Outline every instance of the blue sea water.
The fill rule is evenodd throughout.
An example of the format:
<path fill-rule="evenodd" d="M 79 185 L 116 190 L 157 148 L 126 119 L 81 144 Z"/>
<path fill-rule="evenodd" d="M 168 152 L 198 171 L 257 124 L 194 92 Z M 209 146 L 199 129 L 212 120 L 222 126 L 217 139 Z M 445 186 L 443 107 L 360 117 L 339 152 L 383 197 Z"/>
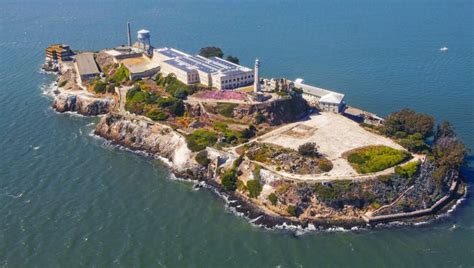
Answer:
<path fill-rule="evenodd" d="M 193 52 L 204 46 L 217 45 L 226 53 L 238 56 L 243 64 L 250 66 L 256 57 L 260 58 L 264 77 L 303 78 L 309 83 L 343 92 L 349 104 L 383 115 L 404 107 L 432 114 L 440 120 L 450 120 L 469 147 L 474 148 L 473 130 L 474 84 L 474 3 L 469 0 L 360 0 L 311 1 L 307 0 L 208 0 L 104 1 L 0 0 L 0 267 L 150 266 L 155 267 L 310 267 L 333 266 L 370 267 L 472 267 L 474 263 L 474 205 L 469 199 L 448 217 L 431 224 L 342 232 L 311 233 L 295 237 L 292 233 L 256 228 L 227 210 L 221 200 L 208 191 L 193 191 L 191 184 L 171 179 L 166 167 L 158 161 L 118 149 L 90 135 L 98 119 L 55 113 L 50 107 L 51 99 L 42 92 L 54 80 L 54 76 L 42 74 L 39 70 L 44 58 L 44 48 L 51 43 L 64 42 L 79 50 L 95 50 L 126 43 L 126 21 L 130 21 L 134 31 L 143 28 L 150 29 L 154 46 L 170 46 Z M 474 158 L 471 153 L 463 173 L 472 185 Z M 443 46 L 450 47 L 448 52 L 438 51 Z"/>

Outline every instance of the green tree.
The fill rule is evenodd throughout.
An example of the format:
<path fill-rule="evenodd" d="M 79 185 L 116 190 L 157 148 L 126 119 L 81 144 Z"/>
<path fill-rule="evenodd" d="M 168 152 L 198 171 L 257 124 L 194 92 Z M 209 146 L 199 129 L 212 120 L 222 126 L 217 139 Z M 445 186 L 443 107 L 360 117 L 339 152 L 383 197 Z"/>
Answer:
<path fill-rule="evenodd" d="M 239 58 L 231 55 L 228 55 L 226 58 L 227 61 L 237 64 L 240 64 Z"/>
<path fill-rule="evenodd" d="M 226 171 L 222 177 L 221 180 L 223 187 L 226 191 L 235 191 L 237 187 L 237 170 L 232 168 L 227 170 Z"/>
<path fill-rule="evenodd" d="M 382 132 L 390 136 L 394 136 L 397 132 L 402 131 L 408 134 L 412 134 L 419 133 L 425 138 L 432 136 L 434 127 L 435 121 L 433 117 L 427 114 L 417 113 L 412 110 L 408 109 L 404 109 L 393 113 L 388 116 L 382 129 Z"/>
<path fill-rule="evenodd" d="M 276 195 L 274 194 L 276 193 L 271 193 L 270 195 L 269 193 L 268 200 L 270 201 L 272 205 L 276 205 L 278 200 Z"/>
<path fill-rule="evenodd" d="M 196 162 L 197 162 L 202 166 L 206 166 L 212 161 L 208 158 L 208 154 L 206 150 L 203 150 L 196 154 L 195 158 Z"/>
<path fill-rule="evenodd" d="M 441 138 L 446 137 L 454 137 L 456 136 L 454 127 L 447 121 L 443 121 L 442 123 L 437 126 L 434 138 L 435 140 L 435 141 Z"/>
<path fill-rule="evenodd" d="M 257 198 L 260 194 L 262 190 L 262 186 L 258 180 L 250 180 L 248 181 L 247 182 L 247 188 L 249 192 L 249 196 L 252 198 Z"/>
<path fill-rule="evenodd" d="M 308 142 L 303 144 L 298 147 L 298 153 L 303 156 L 307 156 L 312 157 L 320 155 L 319 154 L 316 145 L 316 143 L 312 142 Z"/>
<path fill-rule="evenodd" d="M 200 49 L 199 51 L 199 55 L 200 55 L 207 58 L 213 57 L 217 57 L 222 58 L 224 55 L 223 51 L 218 47 L 211 46 L 209 47 L 205 47 Z"/>

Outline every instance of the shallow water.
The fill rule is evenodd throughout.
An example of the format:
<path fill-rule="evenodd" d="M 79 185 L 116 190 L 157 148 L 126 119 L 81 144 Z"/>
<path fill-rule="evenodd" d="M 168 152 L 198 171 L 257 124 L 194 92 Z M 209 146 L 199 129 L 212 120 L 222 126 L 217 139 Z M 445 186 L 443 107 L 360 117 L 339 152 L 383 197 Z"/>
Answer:
<path fill-rule="evenodd" d="M 312 233 L 296 236 L 291 233 L 257 228 L 226 210 L 222 201 L 208 190 L 195 191 L 189 183 L 169 179 L 170 175 L 164 165 L 142 156 L 119 150 L 90 135 L 97 119 L 57 113 L 50 109 L 51 99 L 41 91 L 55 76 L 39 73 L 46 45 L 55 42 L 65 42 L 80 50 L 96 50 L 126 42 L 125 21 L 130 20 L 134 31 L 142 27 L 151 30 L 153 45 L 170 46 L 193 52 L 206 45 L 218 45 L 227 53 L 238 56 L 245 65 L 251 66 L 256 56 L 261 59 L 263 76 L 303 77 L 307 82 L 344 92 L 348 103 L 383 115 L 406 106 L 452 122 L 468 145 L 473 149 L 474 66 L 472 1 L 424 1 L 420 0 L 364 1 L 222 1 L 216 0 L 150 1 L 22 1 L 2 0 L 0 4 L 0 239 L 0 265 L 7 267 L 30 266 L 105 266 L 238 267 L 391 266 L 469 267 L 474 265 L 474 205 L 469 199 L 450 216 L 432 224 L 344 232 Z M 474 163 L 472 154 L 464 174 L 472 181 Z M 441 46 L 450 47 L 448 52 L 439 52 Z"/>

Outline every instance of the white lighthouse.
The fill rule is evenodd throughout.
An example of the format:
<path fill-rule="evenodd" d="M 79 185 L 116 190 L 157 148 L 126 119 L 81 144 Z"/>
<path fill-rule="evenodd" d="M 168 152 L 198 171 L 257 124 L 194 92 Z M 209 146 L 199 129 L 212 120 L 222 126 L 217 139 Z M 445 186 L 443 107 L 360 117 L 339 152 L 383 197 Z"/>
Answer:
<path fill-rule="evenodd" d="M 257 93 L 261 91 L 260 84 L 259 71 L 260 63 L 258 59 L 255 60 L 254 73 L 254 92 Z"/>

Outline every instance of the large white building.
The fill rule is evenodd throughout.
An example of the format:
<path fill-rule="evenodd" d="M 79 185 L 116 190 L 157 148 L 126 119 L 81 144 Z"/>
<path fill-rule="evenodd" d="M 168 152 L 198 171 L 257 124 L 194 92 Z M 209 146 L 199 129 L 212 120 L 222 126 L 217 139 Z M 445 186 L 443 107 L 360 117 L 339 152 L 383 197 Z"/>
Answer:
<path fill-rule="evenodd" d="M 254 81 L 254 74 L 252 69 L 232 63 L 223 59 L 217 57 L 207 58 L 200 56 L 193 56 L 173 48 L 161 48 L 154 50 L 154 55 L 158 60 L 161 68 L 160 72 L 165 75 L 173 73 L 182 82 L 188 84 L 199 83 L 222 90 L 231 89 L 252 85 Z"/>
<path fill-rule="evenodd" d="M 341 113 L 344 109 L 345 105 L 344 100 L 344 94 L 328 90 L 305 84 L 303 79 L 300 78 L 295 80 L 294 87 L 302 90 L 302 97 L 311 105 L 319 108 L 324 111 L 329 111 L 337 113 Z"/>

